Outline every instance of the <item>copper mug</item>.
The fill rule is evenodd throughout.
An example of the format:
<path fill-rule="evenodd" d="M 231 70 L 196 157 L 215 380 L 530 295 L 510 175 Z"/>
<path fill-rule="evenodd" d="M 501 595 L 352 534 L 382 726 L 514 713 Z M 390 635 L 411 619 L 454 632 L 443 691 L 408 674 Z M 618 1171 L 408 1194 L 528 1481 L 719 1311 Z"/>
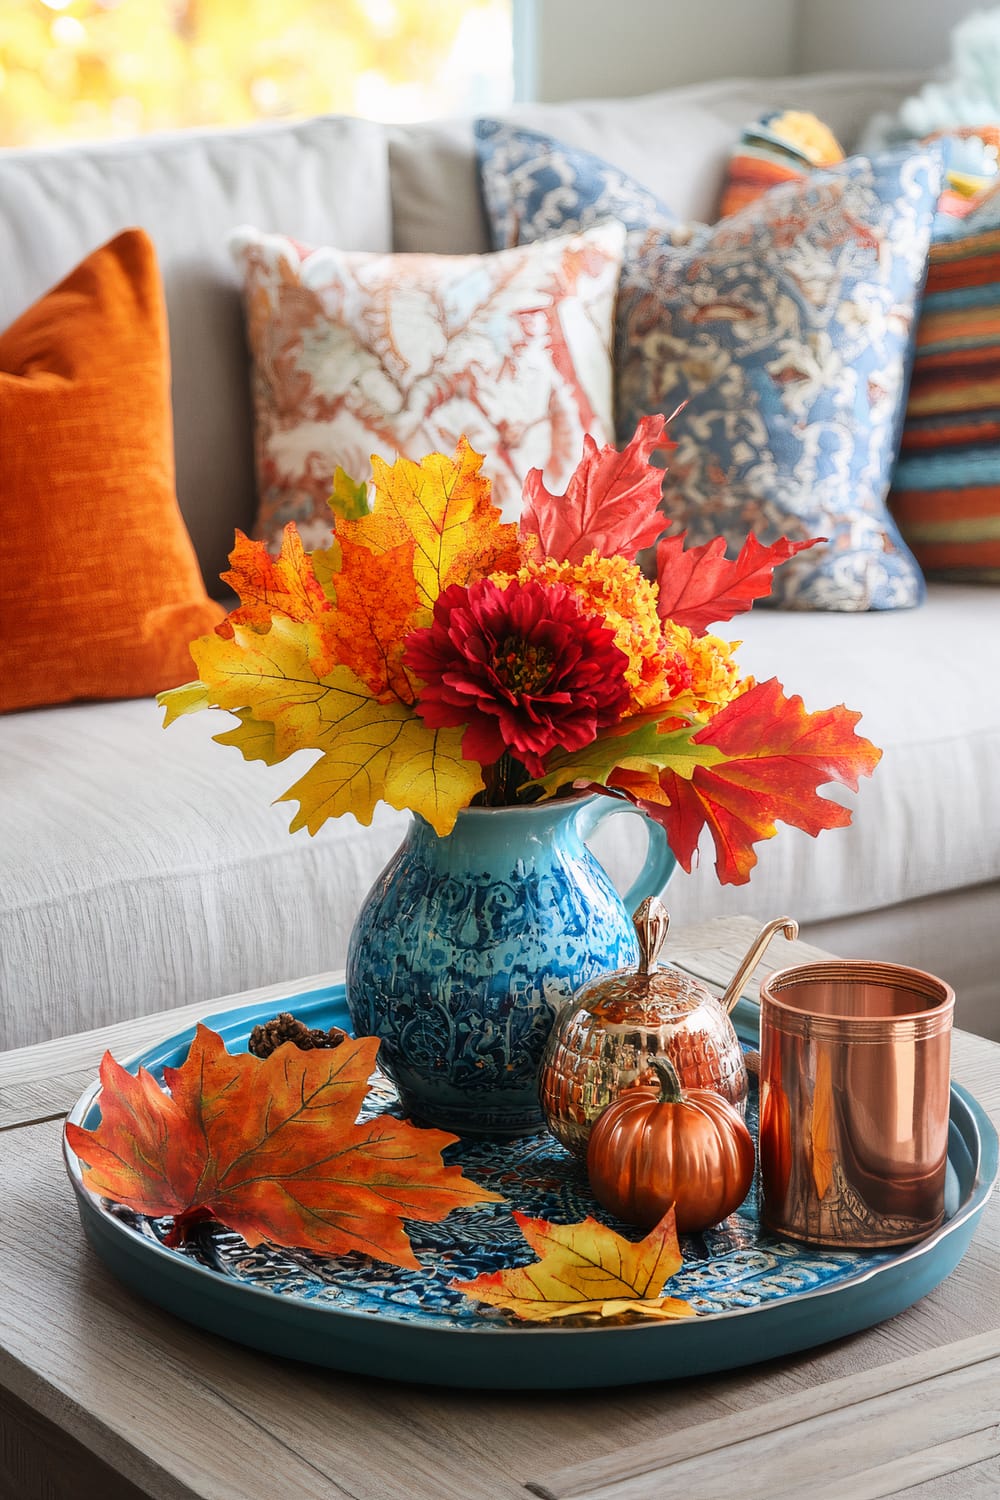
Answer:
<path fill-rule="evenodd" d="M 861 1248 L 889 1247 L 910 1243 L 932 1232 L 943 1221 L 950 1096 L 950 1044 L 955 995 L 949 984 L 921 970 L 881 962 L 833 961 L 802 964 L 772 973 L 761 985 L 760 1148 L 762 1224 L 772 1233 L 826 1246 Z"/>

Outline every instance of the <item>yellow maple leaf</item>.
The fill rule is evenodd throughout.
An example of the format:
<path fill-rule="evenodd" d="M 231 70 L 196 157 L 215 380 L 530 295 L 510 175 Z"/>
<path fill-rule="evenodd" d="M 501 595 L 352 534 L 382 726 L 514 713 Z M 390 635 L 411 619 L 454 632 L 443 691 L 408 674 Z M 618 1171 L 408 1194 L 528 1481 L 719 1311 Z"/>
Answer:
<path fill-rule="evenodd" d="M 435 731 L 424 724 L 411 707 L 397 700 L 380 701 L 350 667 L 339 664 L 321 676 L 312 664 L 318 653 L 317 624 L 276 616 L 266 634 L 236 625 L 231 639 L 215 635 L 203 638 L 191 647 L 203 679 L 207 706 L 226 709 L 239 717 L 239 726 L 216 738 L 241 750 L 245 757 L 274 764 L 303 747 L 319 750 L 322 756 L 280 800 L 298 800 L 301 806 L 290 830 L 306 827 L 314 834 L 326 819 L 349 811 L 367 825 L 378 801 L 422 814 L 440 835 L 451 831 L 459 812 L 483 786 L 480 764 L 461 757 L 462 728 Z"/>
<path fill-rule="evenodd" d="M 489 482 L 480 472 L 483 460 L 462 437 L 453 456 L 433 452 L 418 462 L 399 457 L 392 466 L 375 455 L 372 459 L 375 502 L 371 513 L 356 520 L 337 520 L 338 537 L 359 543 L 374 553 L 389 551 L 412 539 L 414 546 L 413 572 L 420 604 L 429 609 L 445 588 L 494 571 L 516 571 L 521 561 L 516 525 L 501 523 L 499 509 L 491 503 Z"/>
<path fill-rule="evenodd" d="M 279 800 L 298 800 L 300 808 L 290 826 L 292 832 L 306 826 L 314 834 L 326 819 L 350 811 L 362 824 L 369 825 L 376 803 L 382 799 L 399 810 L 410 809 L 420 814 L 442 837 L 453 829 L 458 813 L 483 786 L 480 764 L 461 758 L 462 729 L 432 730 L 402 704 L 381 704 L 370 698 L 368 712 L 360 709 L 328 736 L 326 753 Z"/>
<path fill-rule="evenodd" d="M 275 764 L 284 757 L 276 752 L 274 723 L 255 719 L 249 710 L 238 710 L 236 716 L 241 721 L 236 728 L 213 736 L 215 743 L 233 746 L 241 751 L 244 758 L 249 761 L 260 760 L 269 765 Z"/>
<path fill-rule="evenodd" d="M 234 712 L 248 709 L 254 718 L 274 724 L 274 756 L 278 761 L 300 748 L 315 745 L 320 731 L 322 703 L 331 695 L 331 686 L 319 678 L 309 663 L 314 640 L 309 624 L 275 615 L 266 634 L 237 624 L 231 637 L 213 635 L 201 638 L 190 646 L 203 683 L 209 689 L 211 705 Z M 359 683 L 362 696 L 370 696 Z"/>
<path fill-rule="evenodd" d="M 660 1296 L 665 1282 L 681 1267 L 682 1259 L 677 1240 L 674 1210 L 672 1206 L 655 1227 L 639 1242 L 629 1241 L 591 1217 L 572 1225 L 557 1225 L 516 1212 L 514 1216 L 527 1242 L 540 1258 L 528 1266 L 484 1274 L 471 1282 L 453 1282 L 450 1286 L 477 1300 L 507 1309 L 523 1320 L 540 1323 L 563 1317 L 584 1315 L 607 1319 L 629 1312 L 669 1319 L 696 1315 L 694 1309 L 685 1300 Z"/>
<path fill-rule="evenodd" d="M 197 680 L 157 694 L 157 701 L 165 710 L 163 728 L 168 727 L 181 716 L 203 710 L 212 706 L 210 691 L 203 682 Z"/>

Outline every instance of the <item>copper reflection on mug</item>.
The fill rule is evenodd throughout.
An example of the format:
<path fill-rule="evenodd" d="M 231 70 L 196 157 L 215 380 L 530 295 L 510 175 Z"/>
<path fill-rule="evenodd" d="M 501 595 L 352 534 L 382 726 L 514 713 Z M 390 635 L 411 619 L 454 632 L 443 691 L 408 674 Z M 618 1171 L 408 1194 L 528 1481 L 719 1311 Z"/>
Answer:
<path fill-rule="evenodd" d="M 770 975 L 761 986 L 760 1149 L 763 1224 L 770 1232 L 825 1246 L 871 1248 L 908 1244 L 933 1231 L 943 1220 L 950 1094 L 950 1040 L 955 997 L 951 986 L 921 970 L 880 962 L 830 961 L 793 966 Z"/>

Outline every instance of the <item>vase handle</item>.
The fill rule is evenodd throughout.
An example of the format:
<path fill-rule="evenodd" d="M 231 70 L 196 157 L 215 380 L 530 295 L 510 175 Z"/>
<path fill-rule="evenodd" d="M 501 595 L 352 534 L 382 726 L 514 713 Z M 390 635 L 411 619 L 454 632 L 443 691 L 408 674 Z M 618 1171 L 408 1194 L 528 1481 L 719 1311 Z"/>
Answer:
<path fill-rule="evenodd" d="M 609 815 L 631 812 L 642 817 L 646 825 L 647 845 L 645 860 L 633 883 L 622 896 L 623 906 L 630 915 L 642 901 L 649 897 L 660 895 L 674 871 L 677 862 L 667 840 L 666 829 L 637 806 L 621 799 L 596 794 L 592 800 L 584 803 L 577 816 L 577 827 L 581 838 L 586 840 Z"/>

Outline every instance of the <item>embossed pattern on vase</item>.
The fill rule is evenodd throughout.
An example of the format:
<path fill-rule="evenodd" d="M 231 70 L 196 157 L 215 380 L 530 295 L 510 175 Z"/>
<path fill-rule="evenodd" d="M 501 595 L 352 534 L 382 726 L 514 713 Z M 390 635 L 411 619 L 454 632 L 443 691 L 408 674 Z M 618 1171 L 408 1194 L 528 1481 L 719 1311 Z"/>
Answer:
<path fill-rule="evenodd" d="M 454 835 L 440 841 L 419 819 L 368 898 L 355 927 L 348 956 L 348 998 L 355 1032 L 381 1037 L 380 1065 L 393 1077 L 413 1118 L 454 1131 L 518 1135 L 544 1126 L 537 1090 L 538 1068 L 555 1015 L 580 984 L 635 958 L 634 931 L 610 878 L 574 831 L 580 803 L 464 814 Z M 493 839 L 489 851 L 480 858 L 476 834 Z"/>

